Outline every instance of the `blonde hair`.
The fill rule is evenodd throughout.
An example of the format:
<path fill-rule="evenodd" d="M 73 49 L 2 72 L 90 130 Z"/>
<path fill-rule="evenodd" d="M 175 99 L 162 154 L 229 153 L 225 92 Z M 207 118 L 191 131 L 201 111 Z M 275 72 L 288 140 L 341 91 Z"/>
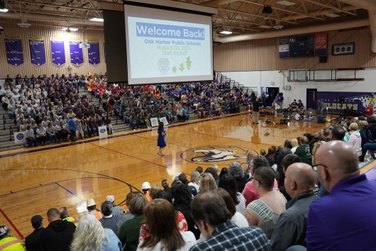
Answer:
<path fill-rule="evenodd" d="M 322 140 L 317 140 L 319 141 L 315 142 L 312 150 L 312 164 L 316 164 L 315 159 L 315 155 L 317 151 L 319 148 L 320 147 L 324 144 L 326 143 L 326 142 Z"/>
<path fill-rule="evenodd" d="M 199 172 L 195 170 L 194 169 L 191 173 L 191 182 L 193 182 L 199 184 L 201 176 Z"/>
<path fill-rule="evenodd" d="M 218 165 L 214 164 L 213 164 L 212 168 L 218 173 L 219 170 Z"/>
<path fill-rule="evenodd" d="M 364 129 L 364 128 L 368 127 L 368 122 L 364 120 L 359 120 L 358 123 L 360 129 Z"/>
<path fill-rule="evenodd" d="M 349 129 L 353 131 L 356 130 L 358 130 L 359 127 L 357 123 L 353 122 L 355 123 L 351 123 L 349 126 Z"/>
<path fill-rule="evenodd" d="M 155 198 L 153 197 L 159 192 L 163 190 L 162 186 L 158 184 L 156 184 L 152 186 L 150 190 L 150 194 L 151 198 Z"/>
<path fill-rule="evenodd" d="M 82 216 L 76 229 L 74 233 L 72 242 L 71 247 L 71 251 L 100 251 L 102 248 L 102 243 L 106 238 L 104 229 L 99 221 L 91 214 L 87 214 Z"/>
<path fill-rule="evenodd" d="M 291 144 L 293 148 L 294 147 L 298 146 L 298 140 L 295 138 L 291 140 Z"/>
<path fill-rule="evenodd" d="M 199 188 L 200 192 L 204 192 L 216 189 L 217 187 L 216 182 L 212 175 L 209 173 L 204 173 L 201 178 Z"/>

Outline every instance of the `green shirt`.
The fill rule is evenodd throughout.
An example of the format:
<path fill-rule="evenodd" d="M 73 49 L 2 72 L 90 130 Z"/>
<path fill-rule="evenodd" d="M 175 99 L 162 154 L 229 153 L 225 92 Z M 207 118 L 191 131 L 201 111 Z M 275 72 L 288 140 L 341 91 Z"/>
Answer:
<path fill-rule="evenodd" d="M 125 250 L 128 251 L 136 251 L 137 247 L 139 243 L 139 233 L 141 225 L 144 219 L 144 215 L 138 215 L 133 218 L 127 221 L 122 224 L 119 230 L 119 236 L 118 236 L 124 246 L 125 243 L 126 247 Z"/>
<path fill-rule="evenodd" d="M 295 154 L 299 156 L 301 160 L 301 162 L 311 165 L 312 165 L 312 155 L 310 151 L 310 146 L 307 144 L 305 144 L 300 146 L 296 149 Z"/>

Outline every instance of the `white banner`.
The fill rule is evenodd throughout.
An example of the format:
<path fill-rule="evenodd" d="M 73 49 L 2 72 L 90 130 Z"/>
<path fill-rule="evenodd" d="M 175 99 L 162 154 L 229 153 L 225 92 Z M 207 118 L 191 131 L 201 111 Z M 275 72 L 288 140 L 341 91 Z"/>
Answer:
<path fill-rule="evenodd" d="M 159 119 L 155 117 L 156 118 L 150 118 L 151 126 L 154 127 L 160 126 L 159 125 L 159 121 L 162 121 L 164 125 L 165 126 L 169 124 L 166 117 L 159 118 Z"/>
<path fill-rule="evenodd" d="M 150 118 L 150 122 L 152 127 L 157 127 L 159 124 L 158 118 L 154 117 L 156 118 Z"/>
<path fill-rule="evenodd" d="M 161 119 L 160 117 L 160 121 L 162 121 L 164 125 L 165 126 L 169 124 L 166 117 L 162 117 Z"/>
<path fill-rule="evenodd" d="M 105 136 L 109 135 L 108 134 L 107 131 L 107 127 L 105 126 L 99 126 L 98 129 L 98 133 L 100 137 Z"/>
<path fill-rule="evenodd" d="M 26 139 L 25 134 L 26 136 L 26 132 L 15 132 L 14 135 L 14 143 L 17 144 L 24 144 L 26 143 Z"/>

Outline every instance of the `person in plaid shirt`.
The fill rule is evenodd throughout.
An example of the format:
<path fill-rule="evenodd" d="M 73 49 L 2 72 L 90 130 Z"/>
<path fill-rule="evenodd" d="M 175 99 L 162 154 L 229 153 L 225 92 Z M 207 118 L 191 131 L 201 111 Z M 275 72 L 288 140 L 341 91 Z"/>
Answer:
<path fill-rule="evenodd" d="M 200 193 L 193 198 L 191 213 L 195 223 L 207 240 L 199 243 L 191 247 L 189 251 L 222 250 L 230 251 L 235 250 L 245 250 L 270 251 L 271 249 L 267 238 L 260 228 L 252 226 L 251 227 L 239 228 L 230 220 L 232 215 L 227 208 L 224 201 L 219 194 L 214 191 L 209 191 Z"/>

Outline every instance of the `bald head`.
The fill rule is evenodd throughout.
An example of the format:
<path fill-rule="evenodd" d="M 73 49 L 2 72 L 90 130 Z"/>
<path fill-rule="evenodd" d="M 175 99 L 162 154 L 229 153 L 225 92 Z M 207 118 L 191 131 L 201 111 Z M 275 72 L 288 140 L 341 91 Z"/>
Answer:
<path fill-rule="evenodd" d="M 304 192 L 312 192 L 315 187 L 315 173 L 310 165 L 301 162 L 297 162 L 290 165 L 286 171 L 285 186 L 287 193 L 293 198 Z"/>
<path fill-rule="evenodd" d="M 334 169 L 338 169 L 339 172 L 346 174 L 346 173 L 351 174 L 359 170 L 358 164 L 359 164 L 357 153 L 353 147 L 342 141 L 335 140 L 328 142 L 320 147 L 317 151 L 315 156 L 318 164 L 323 164 L 328 163 L 325 165 Z"/>
<path fill-rule="evenodd" d="M 330 191 L 332 187 L 340 181 L 349 177 L 359 174 L 359 169 L 358 165 L 359 163 L 357 154 L 354 148 L 342 141 L 335 140 L 322 145 L 317 151 L 315 155 L 316 163 L 318 165 L 317 169 L 320 180 L 320 182 L 324 185 L 326 189 Z"/>

